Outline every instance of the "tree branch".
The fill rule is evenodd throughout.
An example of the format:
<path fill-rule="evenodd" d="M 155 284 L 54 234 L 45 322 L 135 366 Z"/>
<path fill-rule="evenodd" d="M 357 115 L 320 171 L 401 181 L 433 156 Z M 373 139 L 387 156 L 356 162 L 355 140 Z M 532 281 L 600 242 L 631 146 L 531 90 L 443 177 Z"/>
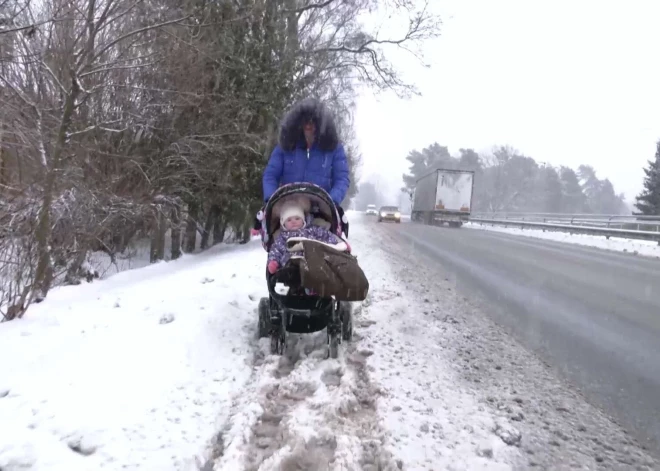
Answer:
<path fill-rule="evenodd" d="M 319 10 L 325 8 L 337 0 L 327 0 L 320 3 L 315 3 L 298 8 L 294 9 L 285 9 L 281 11 L 286 14 L 295 13 L 301 14 L 307 11 L 315 9 Z"/>
<path fill-rule="evenodd" d="M 173 20 L 171 20 L 137 29 L 116 38 L 100 48 L 92 58 L 90 61 L 90 63 L 97 59 L 106 51 L 118 43 L 132 36 L 146 32 L 155 29 L 180 22 L 191 17 L 191 15 L 189 15 Z"/>

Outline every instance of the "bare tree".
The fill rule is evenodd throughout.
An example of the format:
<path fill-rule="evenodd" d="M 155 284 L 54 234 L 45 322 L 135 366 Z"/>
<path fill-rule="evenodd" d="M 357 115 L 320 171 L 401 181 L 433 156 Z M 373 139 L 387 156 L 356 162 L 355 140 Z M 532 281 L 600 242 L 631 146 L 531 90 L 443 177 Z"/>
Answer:
<path fill-rule="evenodd" d="M 406 47 L 437 34 L 437 20 L 407 0 L 283 0 L 240 0 L 224 2 L 157 0 L 55 0 L 44 3 L 0 0 L 0 218 L 9 228 L 0 239 L 0 252 L 6 261 L 2 267 L 3 299 L 0 306 L 12 308 L 10 317 L 20 317 L 30 302 L 41 300 L 56 282 L 76 283 L 81 278 L 91 279 L 98 275 L 85 264 L 91 251 L 104 251 L 113 259 L 138 237 L 152 240 L 151 261 L 164 260 L 166 233 L 171 233 L 171 259 L 196 249 L 198 233 L 203 247 L 225 241 L 246 242 L 253 215 L 261 204 L 261 174 L 276 139 L 279 118 L 292 102 L 308 94 L 324 98 L 335 112 L 355 177 L 360 158 L 353 132 L 352 114 L 357 83 L 366 83 L 377 90 L 392 89 L 403 95 L 415 89 L 402 82 L 383 54 L 386 47 Z M 396 39 L 367 33 L 358 21 L 360 14 L 375 8 L 393 8 L 410 16 L 409 31 Z"/>
<path fill-rule="evenodd" d="M 126 123 L 124 114 L 129 111 L 130 95 L 118 110 L 118 103 L 106 100 L 106 96 L 116 94 L 115 87 L 129 77 L 132 69 L 144 67 L 147 60 L 135 52 L 136 46 L 150 31 L 182 20 L 182 18 L 169 19 L 157 11 L 146 11 L 142 2 L 129 2 L 121 0 L 57 0 L 35 7 L 29 4 L 15 17 L 20 23 L 40 25 L 29 33 L 22 31 L 15 33 L 12 38 L 13 54 L 12 60 L 4 64 L 0 80 L 4 90 L 2 106 L 11 111 L 12 135 L 23 161 L 29 162 L 23 172 L 40 201 L 34 233 L 37 261 L 31 294 L 37 301 L 45 297 L 54 280 L 53 261 L 59 254 L 53 252 L 69 252 L 80 242 L 84 251 L 89 247 L 87 241 L 79 241 L 75 235 L 82 235 L 81 231 L 73 231 L 74 237 L 70 242 L 64 235 L 69 231 L 57 231 L 58 225 L 71 226 L 71 217 L 65 225 L 60 220 L 64 213 L 53 210 L 60 207 L 71 213 L 71 206 L 81 204 L 79 200 L 65 199 L 66 195 L 79 195 L 71 190 L 79 187 L 85 176 L 85 164 L 91 161 L 89 145 L 99 133 L 121 133 L 124 129 L 116 125 Z M 94 227 L 93 232 L 83 232 L 88 239 L 96 239 L 102 228 Z M 100 208 L 92 207 L 77 219 L 87 219 Z M 96 203 L 100 203 L 93 193 L 89 198 Z M 56 17 L 63 18 L 57 22 L 47 20 Z"/>

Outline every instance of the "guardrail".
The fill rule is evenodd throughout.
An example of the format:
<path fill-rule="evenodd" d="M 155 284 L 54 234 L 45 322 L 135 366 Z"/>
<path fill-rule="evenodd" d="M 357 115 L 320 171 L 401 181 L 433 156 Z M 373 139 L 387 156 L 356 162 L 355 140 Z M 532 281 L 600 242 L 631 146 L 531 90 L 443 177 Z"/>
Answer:
<path fill-rule="evenodd" d="M 524 228 L 567 232 L 571 234 L 582 234 L 603 236 L 607 238 L 614 237 L 657 241 L 660 246 L 660 216 L 633 216 L 611 215 L 577 214 L 529 213 L 493 213 L 486 215 L 482 213 L 473 213 L 468 220 L 474 223 L 517 227 Z"/>

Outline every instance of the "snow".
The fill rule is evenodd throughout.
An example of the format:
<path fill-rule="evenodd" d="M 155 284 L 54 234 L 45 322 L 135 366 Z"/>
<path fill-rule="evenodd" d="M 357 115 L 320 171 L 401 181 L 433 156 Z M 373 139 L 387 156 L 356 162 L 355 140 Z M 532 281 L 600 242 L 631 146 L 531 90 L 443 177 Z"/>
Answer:
<path fill-rule="evenodd" d="M 116 254 L 114 264 L 106 253 L 100 251 L 89 253 L 87 263 L 90 267 L 98 272 L 102 279 L 127 270 L 132 270 L 145 267 L 150 265 L 150 245 L 151 243 L 149 239 L 143 239 L 132 242 L 123 253 Z M 168 261 L 171 253 L 171 231 L 168 230 L 165 235 L 165 259 Z M 195 252 L 200 252 L 201 237 L 197 237 L 196 240 Z M 225 241 L 233 237 L 232 233 L 229 229 L 225 235 Z"/>
<path fill-rule="evenodd" d="M 379 255 L 381 242 L 362 233 L 365 228 L 358 226 L 357 235 L 367 253 L 364 265 L 369 274 L 372 294 L 363 310 L 362 327 L 363 341 L 374 354 L 370 359 L 372 380 L 379 384 L 385 392 L 378 401 L 378 408 L 389 436 L 387 447 L 396 458 L 405 462 L 406 469 L 499 470 L 511 469 L 508 464 L 517 453 L 516 449 L 506 445 L 494 432 L 498 427 L 511 427 L 481 404 L 471 390 L 463 386 L 455 371 L 449 367 L 447 354 L 443 342 L 449 340 L 442 325 L 429 321 L 428 315 L 440 305 L 407 291 L 398 281 L 387 259 Z"/>
<path fill-rule="evenodd" d="M 399 322 L 401 332 L 420 332 L 418 336 L 413 336 L 408 347 L 398 349 L 400 355 L 410 352 L 411 359 L 406 368 L 420 368 L 420 363 L 430 370 L 425 378 L 433 378 L 449 364 L 458 377 L 447 376 L 456 382 L 438 390 L 451 396 L 458 390 L 464 395 L 473 395 L 479 405 L 496 412 L 494 433 L 505 443 L 513 443 L 515 448 L 488 448 L 489 437 L 478 445 L 478 454 L 503 459 L 502 452 L 510 454 L 514 469 L 608 469 L 615 468 L 657 470 L 660 465 L 647 449 L 599 408 L 587 401 L 582 392 L 566 382 L 536 351 L 530 350 L 498 322 L 499 314 L 506 314 L 506 306 L 483 298 L 473 285 L 463 282 L 453 270 L 413 244 L 401 242 L 405 225 L 377 224 L 373 223 L 370 236 L 374 244 L 386 249 L 387 265 L 405 290 L 402 294 L 407 302 L 420 301 L 423 309 L 404 309 L 408 303 L 401 302 L 398 319 L 393 316 L 390 322 Z M 376 339 L 376 352 L 389 343 L 389 339 Z M 434 346 L 439 358 L 430 358 L 423 353 Z M 449 423 L 456 423 L 464 414 L 456 413 L 448 416 Z M 377 305 L 378 309 L 389 310 L 391 301 Z M 401 334 L 394 333 L 392 342 L 400 343 Z M 445 440 L 452 440 L 455 432 L 445 434 Z M 485 432 L 482 427 L 474 429 L 477 434 Z M 489 421 L 487 414 L 480 423 Z M 459 465 L 445 468 L 464 468 Z M 469 448 L 465 457 L 471 457 Z M 514 450 L 521 450 L 517 457 Z"/>
<path fill-rule="evenodd" d="M 54 289 L 43 303 L 31 307 L 25 318 L 0 325 L 0 470 L 73 470 L 106 469 L 188 470 L 361 469 L 395 469 L 508 470 L 520 451 L 504 442 L 507 433 L 515 438 L 516 431 L 506 419 L 496 415 L 460 378 L 443 346 L 446 334 L 438 323 L 426 326 L 423 319 L 430 305 L 398 280 L 383 248 L 356 214 L 349 213 L 352 245 L 372 285 L 367 301 L 354 304 L 356 335 L 352 342 L 343 344 L 338 359 L 326 359 L 326 332 L 292 337 L 286 356 L 269 355 L 269 339 L 256 340 L 256 308 L 260 297 L 267 295 L 263 271 L 266 255 L 257 239 L 243 246 L 220 245 L 200 254 L 119 273 L 92 283 Z"/>
<path fill-rule="evenodd" d="M 209 456 L 209 443 L 226 419 L 231 401 L 250 377 L 250 347 L 257 296 L 263 289 L 262 269 L 264 255 L 252 246 L 219 246 L 203 254 L 121 273 L 94 283 L 55 289 L 43 303 L 32 306 L 24 319 L 0 324 L 0 389 L 8 394 L 0 399 L 0 466 L 5 471 L 20 469 L 68 470 L 85 469 L 196 469 Z"/>
<path fill-rule="evenodd" d="M 461 380 L 448 364 L 448 357 L 442 346 L 443 331 L 436 327 L 429 333 L 424 318 L 424 301 L 406 290 L 391 270 L 385 252 L 366 227 L 372 221 L 347 211 L 351 226 L 351 242 L 370 281 L 370 294 L 365 303 L 354 303 L 356 333 L 353 342 L 344 345 L 337 360 L 325 359 L 325 333 L 295 337 L 287 355 L 279 358 L 267 355 L 267 340 L 260 341 L 253 384 L 235 406 L 234 425 L 223 437 L 224 453 L 216 463 L 214 470 L 257 469 L 343 469 L 423 470 L 432 469 L 471 470 L 479 469 L 511 470 L 510 462 L 519 454 L 517 447 L 506 445 L 500 435 L 517 433 L 506 419 L 495 416 Z"/>
<path fill-rule="evenodd" d="M 86 263 L 89 268 L 98 272 L 101 278 L 106 278 L 115 274 L 144 267 L 149 266 L 150 240 L 142 240 L 134 243 L 123 253 L 116 255 L 114 263 L 106 253 L 99 251 L 90 253 L 87 258 Z M 165 250 L 168 255 L 170 252 L 170 237 L 166 238 L 166 245 Z"/>
<path fill-rule="evenodd" d="M 570 234 L 565 232 L 553 231 L 546 231 L 535 229 L 509 228 L 498 226 L 484 225 L 477 223 L 468 223 L 463 226 L 467 228 L 486 230 L 554 241 L 581 245 L 616 251 L 626 252 L 645 256 L 656 257 L 660 257 L 660 245 L 655 241 L 651 241 L 611 237 L 608 239 L 603 236 L 598 236 L 582 234 Z"/>
<path fill-rule="evenodd" d="M 132 241 L 124 251 L 115 255 L 115 261 L 113 262 L 107 253 L 101 251 L 91 252 L 88 256 L 85 264 L 89 269 L 97 272 L 101 278 L 106 278 L 115 274 L 130 270 L 146 267 L 150 265 L 150 248 L 151 242 L 148 238 L 139 240 Z M 171 230 L 165 232 L 165 260 L 169 260 L 171 253 Z M 195 254 L 201 251 L 201 236 L 196 238 Z M 227 229 L 224 239 L 226 241 L 232 239 L 234 235 L 231 230 Z"/>

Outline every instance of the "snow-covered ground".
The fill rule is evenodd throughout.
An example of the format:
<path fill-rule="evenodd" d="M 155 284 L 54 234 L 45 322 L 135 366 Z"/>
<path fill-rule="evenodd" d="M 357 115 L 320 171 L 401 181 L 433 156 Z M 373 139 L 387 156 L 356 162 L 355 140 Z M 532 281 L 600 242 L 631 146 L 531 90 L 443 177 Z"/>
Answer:
<path fill-rule="evenodd" d="M 263 290 L 263 255 L 254 244 L 247 246 L 219 246 L 205 253 L 122 273 L 94 283 L 54 289 L 45 302 L 31 307 L 24 319 L 0 324 L 0 470 L 75 470 L 110 469 L 195 470 L 205 461 L 218 430 L 227 420 L 231 402 L 249 380 L 252 357 L 251 339 L 254 328 L 254 307 Z"/>
<path fill-rule="evenodd" d="M 406 288 L 406 283 L 414 280 L 402 280 L 393 269 L 388 256 L 384 256 L 383 251 L 392 249 L 370 233 L 368 227 L 359 225 L 353 233 L 362 242 L 360 259 L 369 277 L 372 292 L 363 307 L 360 319 L 360 342 L 371 356 L 369 360 L 370 379 L 382 391 L 377 400 L 377 412 L 387 433 L 384 443 L 386 449 L 406 465 L 404 469 L 444 469 L 487 470 L 510 469 L 510 464 L 518 454 L 517 448 L 507 445 L 503 439 L 515 445 L 517 432 L 508 420 L 496 416 L 491 409 L 480 404 L 472 389 L 464 385 L 450 366 L 443 341 L 447 339 L 444 325 L 427 322 L 431 311 L 444 311 L 429 292 L 424 298 Z"/>
<path fill-rule="evenodd" d="M 350 238 L 371 284 L 369 297 L 364 303 L 355 305 L 356 337 L 337 360 L 325 359 L 325 334 L 299 337 L 290 354 L 280 358 L 267 355 L 268 341 L 262 339 L 257 352 L 253 379 L 245 393 L 234 405 L 233 425 L 223 437 L 223 449 L 214 470 L 313 470 L 335 469 L 340 470 L 427 470 L 431 469 L 472 470 L 485 469 L 500 470 L 511 469 L 510 463 L 519 453 L 516 447 L 505 444 L 503 438 L 515 444 L 516 432 L 506 419 L 496 417 L 491 409 L 479 403 L 470 389 L 461 387 L 456 373 L 450 368 L 437 337 L 442 337 L 441 328 L 425 341 L 423 318 L 428 306 L 424 299 L 415 299 L 394 276 L 383 256 L 383 249 L 365 227 L 348 214 L 353 222 Z"/>
<path fill-rule="evenodd" d="M 133 241 L 125 250 L 124 253 L 117 254 L 113 263 L 108 255 L 103 252 L 94 252 L 88 255 L 87 264 L 99 274 L 102 279 L 124 271 L 145 267 L 149 265 L 150 251 L 150 245 L 151 243 L 149 239 Z M 165 236 L 165 244 L 164 248 L 165 256 L 165 260 L 170 260 L 171 252 L 171 231 L 167 230 Z M 196 240 L 195 253 L 201 250 L 201 235 Z M 224 239 L 226 241 L 232 239 L 234 235 L 231 230 L 227 230 Z M 212 242 L 212 236 L 209 241 Z"/>
<path fill-rule="evenodd" d="M 388 276 L 397 280 L 405 291 L 404 299 L 397 303 L 395 298 L 379 306 L 384 314 L 389 312 L 390 304 L 398 309 L 399 317 L 392 316 L 384 327 L 395 344 L 400 344 L 407 332 L 411 333 L 405 348 L 398 348 L 395 354 L 410 355 L 411 359 L 400 372 L 400 377 L 414 369 L 419 376 L 431 379 L 443 375 L 453 382 L 436 389 L 445 394 L 461 393 L 456 396 L 476 404 L 490 414 L 495 409 L 495 431 L 502 440 L 515 445 L 520 454 L 511 456 L 514 469 L 526 470 L 530 469 L 566 471 L 571 470 L 660 470 L 660 462 L 649 453 L 644 446 L 600 409 L 590 404 L 580 391 L 563 381 L 555 369 L 516 340 L 509 330 L 496 322 L 495 310 L 506 316 L 506 304 L 497 306 L 474 290 L 474 286 L 461 281 L 453 271 L 423 250 L 417 249 L 400 236 L 405 226 L 371 223 L 370 242 L 387 249 L 383 257 L 389 268 Z M 486 456 L 510 453 L 511 449 L 489 449 L 487 440 L 480 453 Z M 379 341 L 374 351 L 378 352 L 390 343 L 386 338 Z M 418 469 L 456 469 L 441 466 Z M 487 419 L 475 412 L 476 422 Z M 444 372 L 448 364 L 454 374 Z M 389 330 L 389 324 L 400 331 Z M 427 368 L 427 375 L 418 372 Z M 461 415 L 454 413 L 452 421 Z M 434 359 L 428 352 L 439 355 Z"/>
<path fill-rule="evenodd" d="M 24 319 L 0 324 L 0 469 L 4 471 L 27 470 L 244 470 L 335 469 L 340 470 L 509 469 L 520 453 L 516 447 L 520 437 L 507 419 L 497 414 L 458 378 L 442 343 L 443 329 L 436 324 L 427 328 L 420 320 L 429 313 L 429 301 L 410 292 L 394 274 L 380 245 L 357 219 L 351 227 L 351 242 L 372 285 L 366 302 L 355 304 L 356 339 L 343 347 L 339 360 L 325 359 L 325 333 L 296 337 L 284 357 L 268 355 L 268 340 L 256 341 L 256 303 L 267 293 L 263 276 L 265 254 L 258 241 L 242 246 L 218 246 L 202 254 L 125 272 L 89 284 L 54 289 L 43 303 L 32 306 Z"/>
<path fill-rule="evenodd" d="M 467 223 L 464 227 L 476 229 L 486 230 L 549 240 L 560 242 L 576 244 L 610 250 L 624 252 L 653 257 L 660 257 L 660 245 L 654 241 L 638 240 L 612 237 L 609 239 L 603 236 L 598 236 L 582 234 L 570 234 L 566 232 L 552 231 L 546 231 L 535 229 L 507 228 L 506 227 L 475 223 Z"/>

